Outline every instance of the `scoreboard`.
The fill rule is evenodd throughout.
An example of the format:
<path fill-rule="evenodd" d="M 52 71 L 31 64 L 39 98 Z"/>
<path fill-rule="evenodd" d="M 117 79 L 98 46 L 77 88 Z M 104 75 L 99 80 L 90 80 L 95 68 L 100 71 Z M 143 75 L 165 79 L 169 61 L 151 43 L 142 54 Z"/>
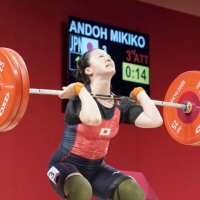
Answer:
<path fill-rule="evenodd" d="M 81 55 L 85 53 L 85 52 L 94 48 L 99 48 L 103 50 L 109 54 L 112 58 L 115 63 L 116 73 L 113 77 L 111 82 L 113 94 L 120 95 L 128 96 L 134 87 L 143 87 L 146 91 L 149 96 L 150 94 L 150 76 L 149 63 L 150 59 L 149 54 L 149 36 L 146 34 L 120 28 L 100 23 L 82 19 L 74 17 L 69 17 L 68 22 L 68 64 L 67 69 L 69 73 L 67 79 L 69 84 L 76 81 L 73 77 L 69 75 L 76 69 L 78 60 L 79 60 Z"/>

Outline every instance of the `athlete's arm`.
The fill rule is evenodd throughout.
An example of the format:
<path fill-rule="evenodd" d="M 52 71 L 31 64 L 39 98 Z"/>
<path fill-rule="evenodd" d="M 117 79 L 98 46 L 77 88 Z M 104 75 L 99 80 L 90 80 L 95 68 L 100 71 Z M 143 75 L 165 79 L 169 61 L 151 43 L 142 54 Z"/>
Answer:
<path fill-rule="evenodd" d="M 86 89 L 87 88 L 83 87 L 78 94 L 81 101 L 81 108 L 80 112 L 79 117 L 82 123 L 92 126 L 96 126 L 100 124 L 102 119 L 101 116 L 99 109 L 94 99 L 93 98 Z M 58 96 L 62 99 L 69 99 L 76 95 L 75 93 L 74 86 L 75 88 L 75 83 L 73 83 L 64 88 L 63 86 L 63 90 Z"/>
<path fill-rule="evenodd" d="M 143 112 L 139 115 L 135 121 L 135 125 L 138 127 L 147 128 L 152 128 L 161 126 L 163 124 L 163 120 L 157 108 L 150 98 L 149 97 L 144 90 L 142 91 L 140 91 L 137 96 L 137 100 L 138 100 L 143 109 Z"/>
<path fill-rule="evenodd" d="M 86 89 L 87 88 L 82 88 L 79 94 L 79 97 L 81 101 L 82 105 L 81 110 L 79 115 L 81 122 L 87 125 L 94 126 L 96 126 L 100 124 L 102 119 L 101 116 L 99 109 L 97 105 L 97 104 L 94 99 L 89 93 Z"/>

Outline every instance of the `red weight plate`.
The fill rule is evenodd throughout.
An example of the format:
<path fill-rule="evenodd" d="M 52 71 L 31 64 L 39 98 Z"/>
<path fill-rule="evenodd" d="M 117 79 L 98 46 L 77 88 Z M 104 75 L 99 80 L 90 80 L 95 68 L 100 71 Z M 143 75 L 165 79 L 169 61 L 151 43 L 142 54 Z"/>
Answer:
<path fill-rule="evenodd" d="M 0 76 L 1 81 L 0 100 L 0 131 L 2 130 L 10 124 L 15 116 L 18 110 L 20 103 L 21 99 L 22 87 L 21 75 L 19 70 L 14 61 L 9 53 L 2 48 L 0 48 Z"/>
<path fill-rule="evenodd" d="M 28 104 L 29 96 L 30 84 L 29 77 L 26 65 L 22 57 L 15 51 L 11 49 L 6 48 L 5 50 L 11 54 L 12 54 L 13 58 L 15 61 L 16 65 L 18 68 L 21 74 L 22 80 L 22 96 L 18 111 L 17 111 L 16 115 L 13 119 L 11 123 L 4 129 L 1 131 L 7 131 L 13 129 L 20 121 L 22 117 L 23 117 L 26 110 Z"/>
<path fill-rule="evenodd" d="M 191 146 L 200 146 L 200 142 L 195 143 L 191 144 Z"/>
<path fill-rule="evenodd" d="M 200 113 L 199 115 L 200 107 L 200 71 L 188 71 L 178 76 L 172 83 L 168 89 L 165 98 L 166 103 L 167 102 L 184 104 L 184 101 L 188 101 L 192 103 L 192 111 L 188 114 L 183 112 L 182 109 L 168 107 L 164 107 L 163 110 L 164 123 L 169 133 L 173 139 L 182 144 L 189 145 L 198 144 L 200 141 Z"/>

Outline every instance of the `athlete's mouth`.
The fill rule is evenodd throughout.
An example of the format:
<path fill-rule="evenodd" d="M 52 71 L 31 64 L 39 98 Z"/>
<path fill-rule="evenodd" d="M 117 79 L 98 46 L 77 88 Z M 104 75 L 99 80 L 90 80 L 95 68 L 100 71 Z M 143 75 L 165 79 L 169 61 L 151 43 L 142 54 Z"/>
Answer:
<path fill-rule="evenodd" d="M 113 64 L 111 63 L 109 63 L 105 66 L 108 67 L 110 66 L 113 67 Z"/>

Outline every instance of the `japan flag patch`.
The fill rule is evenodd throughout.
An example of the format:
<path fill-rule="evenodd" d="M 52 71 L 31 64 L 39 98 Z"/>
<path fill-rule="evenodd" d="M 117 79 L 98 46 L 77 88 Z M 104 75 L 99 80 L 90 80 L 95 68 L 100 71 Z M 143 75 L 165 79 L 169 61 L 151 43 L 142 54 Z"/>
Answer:
<path fill-rule="evenodd" d="M 109 128 L 101 128 L 100 135 L 109 136 L 111 132 L 111 129 Z"/>

